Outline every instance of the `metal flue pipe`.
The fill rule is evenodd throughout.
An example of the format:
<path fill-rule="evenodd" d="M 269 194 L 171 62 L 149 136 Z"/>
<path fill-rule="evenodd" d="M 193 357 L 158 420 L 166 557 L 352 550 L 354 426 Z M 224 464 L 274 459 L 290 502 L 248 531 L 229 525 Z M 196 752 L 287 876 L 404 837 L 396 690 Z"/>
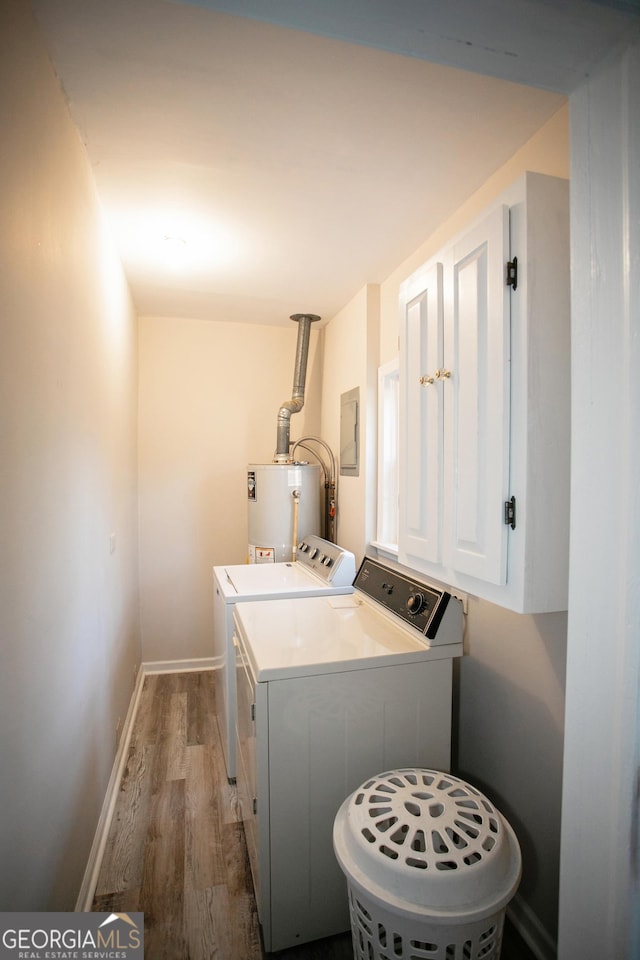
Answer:
<path fill-rule="evenodd" d="M 311 323 L 321 320 L 319 315 L 309 314 L 294 314 L 290 319 L 299 323 L 292 395 L 291 399 L 284 402 L 279 409 L 277 421 L 277 444 L 274 463 L 285 463 L 290 461 L 289 449 L 290 445 L 290 422 L 292 414 L 299 412 L 304 404 L 305 384 Z"/>

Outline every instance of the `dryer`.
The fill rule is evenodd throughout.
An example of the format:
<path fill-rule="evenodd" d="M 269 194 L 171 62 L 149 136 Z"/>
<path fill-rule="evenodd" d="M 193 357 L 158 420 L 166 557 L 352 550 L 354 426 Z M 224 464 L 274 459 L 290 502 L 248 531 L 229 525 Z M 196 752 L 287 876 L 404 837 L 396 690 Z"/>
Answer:
<path fill-rule="evenodd" d="M 410 572 L 366 557 L 357 575 L 353 594 L 235 605 L 237 686 L 238 792 L 265 949 L 271 952 L 350 929 L 346 883 L 332 851 L 333 820 L 343 800 L 367 778 L 392 768 L 422 766 L 445 771 L 450 767 L 453 659 L 463 654 L 463 604 L 442 588 L 418 579 Z"/>
<path fill-rule="evenodd" d="M 340 546 L 315 535 L 308 535 L 297 544 L 296 562 L 226 565 L 213 567 L 214 589 L 214 655 L 218 668 L 215 672 L 216 711 L 228 778 L 232 782 L 236 776 L 236 681 L 233 639 L 233 612 L 236 604 L 241 602 L 351 594 L 356 571 L 354 554 Z"/>

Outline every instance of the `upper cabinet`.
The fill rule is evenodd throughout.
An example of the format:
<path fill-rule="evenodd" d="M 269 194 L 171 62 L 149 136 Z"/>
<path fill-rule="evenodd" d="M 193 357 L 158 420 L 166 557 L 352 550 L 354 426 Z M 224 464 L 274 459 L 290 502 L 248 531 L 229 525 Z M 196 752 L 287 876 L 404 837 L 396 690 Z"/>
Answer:
<path fill-rule="evenodd" d="M 567 605 L 568 565 L 570 365 L 569 220 L 567 181 L 527 172 L 479 218 L 401 286 L 399 559 L 405 564 L 461 590 L 523 613 L 563 610 Z"/>

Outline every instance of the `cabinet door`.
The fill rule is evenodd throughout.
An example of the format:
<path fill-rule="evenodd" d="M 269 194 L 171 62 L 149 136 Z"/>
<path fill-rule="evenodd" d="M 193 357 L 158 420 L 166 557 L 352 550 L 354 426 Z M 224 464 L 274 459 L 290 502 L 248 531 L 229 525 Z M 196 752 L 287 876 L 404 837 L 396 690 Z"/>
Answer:
<path fill-rule="evenodd" d="M 443 269 L 441 263 L 436 263 L 412 277 L 403 292 L 402 345 L 401 397 L 400 418 L 401 429 L 400 484 L 400 547 L 409 554 L 434 563 L 442 562 L 442 543 L 443 399 L 442 384 L 436 375 L 443 365 Z"/>
<path fill-rule="evenodd" d="M 447 397 L 453 401 L 447 407 L 446 436 L 452 439 L 452 455 L 447 464 L 447 487 L 452 492 L 451 515 L 451 566 L 457 571 L 497 585 L 507 583 L 507 528 L 503 521 L 504 501 L 508 498 L 509 468 L 510 333 L 509 294 L 505 274 L 509 248 L 509 209 L 501 204 L 453 247 L 451 323 L 446 325 L 452 340 L 447 346 Z"/>

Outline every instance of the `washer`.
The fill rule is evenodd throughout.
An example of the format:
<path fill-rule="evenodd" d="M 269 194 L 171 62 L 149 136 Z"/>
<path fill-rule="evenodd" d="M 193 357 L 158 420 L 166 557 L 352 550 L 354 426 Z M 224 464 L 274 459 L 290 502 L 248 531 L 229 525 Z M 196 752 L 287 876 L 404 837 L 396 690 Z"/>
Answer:
<path fill-rule="evenodd" d="M 237 724 L 237 784 L 265 949 L 268 953 L 350 929 L 346 884 L 332 849 L 333 820 L 343 800 L 368 778 L 388 770 L 418 765 L 448 772 L 450 765 L 453 658 L 463 655 L 463 604 L 443 589 L 416 579 L 409 571 L 366 557 L 358 572 L 352 595 L 237 604 L 234 612 L 238 701 Z"/>
<path fill-rule="evenodd" d="M 233 609 L 238 602 L 352 593 L 356 570 L 354 553 L 315 535 L 306 536 L 298 545 L 295 562 L 217 566 L 213 567 L 214 585 L 214 655 L 220 667 L 215 672 L 216 710 L 228 778 L 232 782 L 236 776 L 236 692 L 235 657 L 233 643 Z"/>

